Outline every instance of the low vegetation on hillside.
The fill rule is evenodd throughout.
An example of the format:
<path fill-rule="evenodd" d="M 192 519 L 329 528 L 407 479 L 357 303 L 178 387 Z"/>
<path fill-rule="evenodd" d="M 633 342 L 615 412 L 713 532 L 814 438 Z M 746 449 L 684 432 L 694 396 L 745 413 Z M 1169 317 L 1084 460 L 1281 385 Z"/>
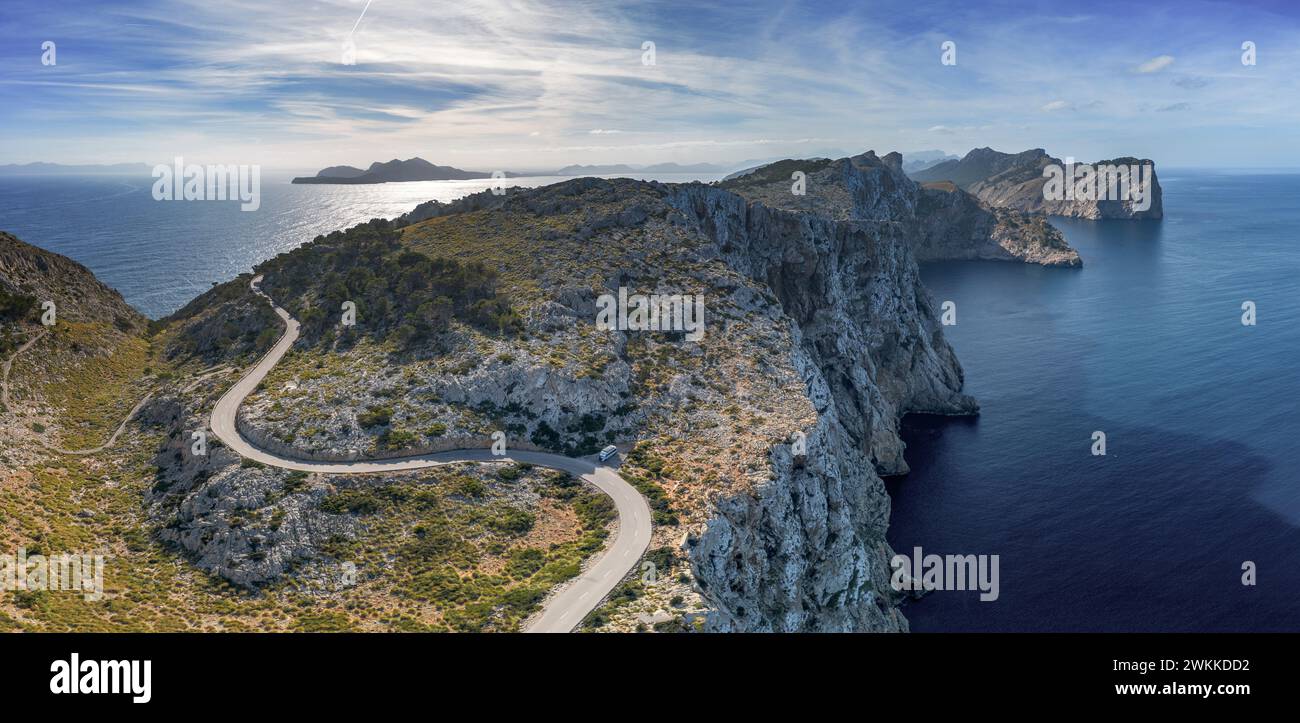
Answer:
<path fill-rule="evenodd" d="M 337 335 L 346 343 L 359 334 L 378 340 L 391 339 L 401 351 L 438 341 L 456 320 L 488 333 L 510 335 L 522 328 L 519 315 L 498 292 L 497 273 L 477 260 L 462 262 L 450 255 L 432 258 L 401 245 L 401 233 L 387 221 L 379 219 L 319 237 L 312 242 L 262 264 L 257 270 L 265 274 L 265 289 L 302 323 L 302 333 L 308 340 L 329 347 Z M 340 327 L 344 302 L 354 303 L 357 325 Z"/>
<path fill-rule="evenodd" d="M 383 609 L 378 617 L 394 630 L 513 631 L 534 611 L 552 588 L 578 575 L 586 558 L 602 549 L 616 515 L 610 498 L 563 473 L 522 466 L 468 466 L 453 472 L 432 472 L 401 483 L 342 488 L 326 497 L 320 508 L 332 514 L 356 515 L 365 521 L 366 531 L 355 540 L 337 540 L 326 546 L 333 557 L 353 563 L 361 572 L 360 601 L 343 606 L 359 614 L 368 606 Z"/>
<path fill-rule="evenodd" d="M 27 321 L 33 321 L 32 312 L 36 309 L 38 302 L 35 297 L 18 293 L 10 293 L 0 288 L 0 323 L 11 324 Z"/>

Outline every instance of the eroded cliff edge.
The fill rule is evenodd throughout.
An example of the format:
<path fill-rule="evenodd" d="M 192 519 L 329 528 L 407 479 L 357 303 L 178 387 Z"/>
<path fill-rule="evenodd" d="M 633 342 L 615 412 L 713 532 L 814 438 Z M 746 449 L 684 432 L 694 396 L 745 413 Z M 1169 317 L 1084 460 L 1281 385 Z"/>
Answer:
<path fill-rule="evenodd" d="M 670 200 L 715 241 L 719 255 L 733 268 L 768 285 L 795 326 L 793 357 L 817 412 L 817 423 L 806 430 L 807 458 L 796 458 L 790 444 L 775 445 L 770 453 L 771 479 L 751 492 L 719 499 L 705 532 L 687 544 L 704 595 L 717 607 L 709 628 L 721 631 L 895 631 L 908 629 L 888 583 L 890 550 L 885 540 L 890 504 L 880 476 L 907 472 L 897 421 L 908 411 L 969 415 L 979 408 L 962 390 L 963 373 L 934 313 L 934 303 L 921 282 L 910 246 L 929 224 L 920 201 L 925 192 L 903 177 L 900 170 L 868 153 L 851 161 L 851 186 L 859 216 L 891 222 L 838 221 L 819 214 L 774 209 L 725 190 L 695 185 L 679 189 Z"/>
<path fill-rule="evenodd" d="M 902 172 L 904 158 L 896 152 L 879 157 L 870 151 L 850 158 L 789 160 L 778 162 L 722 182 L 719 186 L 769 207 L 819 215 L 836 221 L 851 221 L 865 228 L 882 224 L 908 228 L 907 242 L 917 261 L 968 260 L 990 260 L 1024 262 L 1051 266 L 1081 266 L 1080 256 L 1042 216 L 989 203 L 947 180 L 918 184 Z M 884 173 L 878 184 L 865 180 L 871 173 Z M 882 194 L 894 194 L 892 203 L 881 206 Z"/>
<path fill-rule="evenodd" d="M 960 160 L 951 160 L 911 174 L 914 180 L 925 183 L 946 182 L 968 192 L 991 207 L 1028 213 L 1092 219 L 1160 219 L 1163 215 L 1162 192 L 1152 159 L 1125 157 L 1098 161 L 1090 164 L 1070 164 L 1049 155 L 1042 149 L 1032 149 L 1014 154 L 1002 153 L 986 147 L 974 149 Z M 1141 189 L 1131 189 L 1127 198 L 1119 187 L 1106 189 L 1105 197 L 1089 196 L 1050 198 L 1044 189 L 1048 181 L 1044 171 L 1050 167 L 1062 170 L 1076 166 L 1088 165 L 1089 169 L 1122 168 L 1133 171 L 1124 181 L 1141 182 Z"/>

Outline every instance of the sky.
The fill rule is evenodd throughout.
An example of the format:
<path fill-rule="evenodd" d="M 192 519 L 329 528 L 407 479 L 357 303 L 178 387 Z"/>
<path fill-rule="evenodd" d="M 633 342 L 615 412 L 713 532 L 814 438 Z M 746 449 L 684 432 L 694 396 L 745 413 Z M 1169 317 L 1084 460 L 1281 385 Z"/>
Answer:
<path fill-rule="evenodd" d="M 1128 155 L 1151 158 L 1165 166 L 1300 167 L 1300 6 L 1285 2 L 1089 2 L 882 2 L 662 2 L 486 0 L 165 0 L 112 1 L 4 0 L 0 7 L 0 163 L 162 163 L 181 155 L 190 164 L 253 164 L 294 170 L 417 156 L 466 169 L 524 171 L 581 163 L 736 162 L 751 159 L 934 149 L 959 154 L 983 145 L 1010 152 L 1037 147 L 1085 161 Z M 1242 65 L 1244 42 L 1255 43 L 1256 65 Z M 945 42 L 955 43 L 955 64 L 943 63 Z"/>

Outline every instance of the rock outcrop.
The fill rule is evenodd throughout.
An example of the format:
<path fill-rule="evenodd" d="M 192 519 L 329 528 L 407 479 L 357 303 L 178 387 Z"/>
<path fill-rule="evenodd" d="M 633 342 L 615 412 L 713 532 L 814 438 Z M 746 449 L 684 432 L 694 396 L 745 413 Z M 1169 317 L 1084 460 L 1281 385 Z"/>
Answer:
<path fill-rule="evenodd" d="M 113 325 L 122 332 L 137 333 L 145 330 L 147 319 L 123 300 L 120 293 L 99 281 L 89 269 L 65 256 L 32 246 L 7 233 L 0 232 L 0 300 L 9 299 L 9 303 L 0 303 L 0 322 L 37 324 L 42 314 L 41 303 L 53 300 L 58 319 L 82 322 L 99 322 Z M 11 315 L 22 318 L 5 318 Z"/>
<path fill-rule="evenodd" d="M 1126 157 L 1074 165 L 1080 168 L 1085 165 L 1095 168 L 1140 168 L 1142 174 L 1149 174 L 1149 187 L 1143 186 L 1141 198 L 1134 190 L 1126 197 L 1104 183 L 1107 192 L 1103 199 L 1096 194 L 1069 194 L 1068 198 L 1051 191 L 1045 171 L 1050 166 L 1065 169 L 1065 163 L 1060 159 L 1050 156 L 1042 149 L 1033 149 L 1016 154 L 1001 153 L 988 148 L 977 148 L 958 161 L 949 161 L 910 174 L 914 180 L 925 183 L 948 182 L 971 193 L 990 206 L 1032 213 L 1092 219 L 1158 219 L 1163 216 L 1161 191 L 1152 160 Z"/>
<path fill-rule="evenodd" d="M 747 200 L 747 196 L 697 184 L 681 187 L 672 200 L 717 246 L 720 257 L 736 270 L 769 286 L 800 331 L 805 345 L 824 372 L 830 399 L 838 406 L 854 437 L 872 442 L 864 448 L 884 475 L 906 473 L 896 432 L 898 418 L 906 412 L 965 413 L 975 410 L 974 401 L 960 393 L 963 378 L 956 357 L 942 336 L 932 300 L 920 280 L 911 248 L 918 234 L 935 232 L 917 214 L 925 194 L 894 168 L 870 153 L 832 163 L 833 169 L 851 174 L 845 186 L 853 190 L 853 209 L 861 218 L 840 219 L 777 208 Z"/>
<path fill-rule="evenodd" d="M 1003 208 L 994 208 L 949 183 L 923 183 L 917 215 L 921 231 L 910 238 L 913 254 L 918 262 L 952 260 L 987 260 L 1016 261 L 1051 266 L 1079 267 L 1083 263 L 1077 251 L 1068 245 L 1060 231 L 1047 222 L 1046 217 Z"/>
<path fill-rule="evenodd" d="M 1080 266 L 1081 260 L 1056 229 L 1034 216 L 1010 209 L 994 208 L 950 183 L 915 184 L 902 170 L 902 156 L 894 152 L 879 158 L 871 151 L 851 158 L 782 161 L 720 184 L 726 188 L 771 207 L 803 212 L 865 227 L 891 225 L 908 242 L 917 261 L 964 260 L 1007 260 L 1055 266 Z M 792 176 L 803 173 L 801 193 L 797 193 Z M 878 187 L 891 199 L 885 202 Z"/>
<path fill-rule="evenodd" d="M 895 167 L 869 154 L 852 159 L 851 183 L 857 211 L 879 222 L 869 223 L 772 208 L 723 189 L 694 185 L 677 190 L 671 201 L 716 244 L 719 255 L 731 266 L 768 285 L 795 324 L 793 358 L 817 413 L 817 422 L 806 430 L 807 456 L 783 443 L 770 448 L 770 480 L 753 491 L 717 499 L 708 528 L 687 544 L 703 593 L 717 608 L 709 628 L 724 631 L 906 631 L 906 621 L 894 608 L 897 596 L 888 585 L 890 551 L 885 539 L 890 503 L 880 476 L 907 472 L 897 420 L 909 411 L 967 415 L 978 410 L 975 401 L 961 392 L 962 372 L 933 312 L 933 302 L 921 283 L 911 249 L 922 192 Z"/>
<path fill-rule="evenodd" d="M 168 437 L 153 459 L 159 471 L 146 501 L 151 517 L 157 522 L 159 539 L 183 552 L 196 567 L 246 588 L 257 587 L 319 557 L 321 547 L 332 538 L 354 538 L 358 523 L 348 516 L 327 515 L 318 508 L 328 489 L 324 484 L 310 484 L 305 476 L 257 465 L 243 465 L 236 454 L 213 439 L 205 456 L 189 453 L 193 441 L 189 431 L 205 427 L 205 409 L 188 408 L 184 393 L 156 398 L 141 411 L 140 422 L 149 427 L 162 429 Z"/>

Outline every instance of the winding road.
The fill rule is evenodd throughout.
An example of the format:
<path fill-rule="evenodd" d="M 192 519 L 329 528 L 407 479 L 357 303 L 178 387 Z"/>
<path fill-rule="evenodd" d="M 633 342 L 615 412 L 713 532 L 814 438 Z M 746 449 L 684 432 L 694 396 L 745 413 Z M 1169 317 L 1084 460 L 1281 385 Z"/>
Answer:
<path fill-rule="evenodd" d="M 406 457 L 338 462 L 312 461 L 285 457 L 257 447 L 238 432 L 236 421 L 239 406 L 281 359 L 298 338 L 300 325 L 289 313 L 275 304 L 258 286 L 262 279 L 260 275 L 250 281 L 250 288 L 265 299 L 285 323 L 285 332 L 273 347 L 233 386 L 220 398 L 212 413 L 210 427 L 214 435 L 231 449 L 242 456 L 270 466 L 299 471 L 330 474 L 358 474 L 391 472 L 426 468 L 462 462 L 520 462 L 560 470 L 580 477 L 611 497 L 618 513 L 619 525 L 612 542 L 598 560 L 560 591 L 549 598 L 540 613 L 532 618 L 525 632 L 571 632 L 600 602 L 636 564 L 649 545 L 651 534 L 651 514 L 646 500 L 612 468 L 588 458 L 574 458 L 541 452 L 513 451 L 503 457 L 492 455 L 488 449 L 469 449 Z"/>

